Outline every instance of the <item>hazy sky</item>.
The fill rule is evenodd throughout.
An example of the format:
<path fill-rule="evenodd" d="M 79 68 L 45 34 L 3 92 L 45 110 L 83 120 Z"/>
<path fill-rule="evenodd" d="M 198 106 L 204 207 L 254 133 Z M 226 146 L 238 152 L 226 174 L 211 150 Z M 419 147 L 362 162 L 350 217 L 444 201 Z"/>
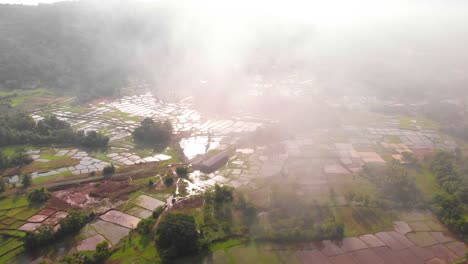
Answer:
<path fill-rule="evenodd" d="M 15 4 L 22 4 L 35 5 L 39 3 L 47 3 L 58 2 L 58 0 L 0 0 L 0 3 Z"/>

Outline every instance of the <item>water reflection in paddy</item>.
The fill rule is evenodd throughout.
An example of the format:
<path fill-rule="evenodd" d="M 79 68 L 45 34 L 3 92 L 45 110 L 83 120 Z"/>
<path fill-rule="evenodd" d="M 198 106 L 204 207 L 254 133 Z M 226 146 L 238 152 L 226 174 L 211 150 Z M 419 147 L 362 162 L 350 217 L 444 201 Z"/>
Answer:
<path fill-rule="evenodd" d="M 183 179 L 184 181 L 187 185 L 186 189 L 188 194 L 190 195 L 194 195 L 203 192 L 207 187 L 211 187 L 209 186 L 204 179 L 208 178 L 207 177 L 206 175 L 199 171 L 195 171 L 189 174 L 189 178 L 190 180 Z"/>
<path fill-rule="evenodd" d="M 183 150 L 185 156 L 189 159 L 193 159 L 196 155 L 204 154 L 211 150 L 218 148 L 220 144 L 221 139 L 220 137 L 198 136 L 193 136 L 195 137 L 185 138 L 180 141 L 180 145 Z"/>

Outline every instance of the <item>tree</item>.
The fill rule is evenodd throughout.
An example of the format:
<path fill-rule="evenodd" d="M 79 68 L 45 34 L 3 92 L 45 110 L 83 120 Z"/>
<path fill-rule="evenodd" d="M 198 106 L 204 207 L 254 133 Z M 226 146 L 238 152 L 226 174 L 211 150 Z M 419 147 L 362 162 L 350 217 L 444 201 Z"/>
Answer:
<path fill-rule="evenodd" d="M 42 246 L 51 242 L 54 238 L 54 236 L 53 227 L 48 225 L 44 225 L 34 232 L 27 232 L 25 237 L 23 238 L 24 242 L 25 248 L 29 249 L 34 250 Z"/>
<path fill-rule="evenodd" d="M 156 241 L 164 259 L 171 259 L 177 256 L 185 256 L 195 254 L 197 253 L 199 249 L 198 234 L 194 218 L 190 215 L 179 213 L 168 213 L 161 221 L 157 230 L 157 237 Z"/>
<path fill-rule="evenodd" d="M 30 186 L 32 181 L 31 176 L 30 174 L 22 174 L 22 178 L 21 181 L 24 188 L 26 188 Z"/>
<path fill-rule="evenodd" d="M 80 141 L 80 145 L 90 148 L 102 148 L 107 146 L 109 141 L 109 137 L 97 132 L 93 130 L 94 131 L 89 131 L 79 139 Z"/>
<path fill-rule="evenodd" d="M 178 177 L 182 178 L 186 178 L 188 174 L 188 169 L 185 167 L 177 167 L 176 169 L 176 173 L 178 176 Z"/>
<path fill-rule="evenodd" d="M 81 211 L 73 211 L 65 218 L 60 219 L 60 227 L 58 231 L 56 232 L 60 235 L 65 235 L 77 232 L 83 227 L 91 220 L 93 219 L 94 215 L 93 213 L 88 214 L 80 212 Z"/>
<path fill-rule="evenodd" d="M 103 175 L 106 176 L 110 176 L 114 174 L 115 172 L 115 166 L 112 164 L 109 165 L 105 167 L 104 167 L 103 171 Z"/>

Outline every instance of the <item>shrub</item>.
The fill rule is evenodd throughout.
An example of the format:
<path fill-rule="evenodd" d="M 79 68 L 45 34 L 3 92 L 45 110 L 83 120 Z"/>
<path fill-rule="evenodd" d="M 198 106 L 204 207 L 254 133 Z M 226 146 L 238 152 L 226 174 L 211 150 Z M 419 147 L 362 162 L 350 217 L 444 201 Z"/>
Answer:
<path fill-rule="evenodd" d="M 153 218 L 157 219 L 164 211 L 164 207 L 162 206 L 157 207 L 155 210 L 154 210 L 152 214 Z"/>
<path fill-rule="evenodd" d="M 96 245 L 96 249 L 94 255 L 93 255 L 95 264 L 96 263 L 102 263 L 106 258 L 110 256 L 110 254 L 109 245 L 107 241 L 102 241 Z"/>
<path fill-rule="evenodd" d="M 172 186 L 174 182 L 174 178 L 171 176 L 166 176 L 164 179 L 164 184 L 167 186 L 165 187 L 169 187 Z"/>
<path fill-rule="evenodd" d="M 24 238 L 24 245 L 26 249 L 34 250 L 43 245 L 50 243 L 54 238 L 54 234 L 53 229 L 52 227 L 48 225 L 44 225 L 39 228 L 36 232 L 27 232 L 25 237 Z"/>
<path fill-rule="evenodd" d="M 112 164 L 109 165 L 105 167 L 104 167 L 103 171 L 103 175 L 106 176 L 110 176 L 114 174 L 115 172 L 115 166 Z"/>
<path fill-rule="evenodd" d="M 26 188 L 30 186 L 32 181 L 31 175 L 29 174 L 22 174 L 21 182 L 23 186 L 24 187 Z"/>
<path fill-rule="evenodd" d="M 72 211 L 66 218 L 62 218 L 60 221 L 60 227 L 57 233 L 59 236 L 74 233 L 78 231 L 88 223 L 88 222 L 92 220 L 94 215 L 93 213 L 87 214 L 77 211 Z"/>
<path fill-rule="evenodd" d="M 154 185 L 154 181 L 151 179 L 149 179 L 148 182 L 148 187 L 150 187 Z"/>
<path fill-rule="evenodd" d="M 188 173 L 188 169 L 185 167 L 177 167 L 176 169 L 176 173 L 179 177 L 183 178 L 187 178 Z"/>
<path fill-rule="evenodd" d="M 147 235 L 151 233 L 153 225 L 154 225 L 155 221 L 153 218 L 145 218 L 147 219 L 142 219 L 138 224 L 136 229 L 138 233 L 142 234 L 143 235 Z"/>

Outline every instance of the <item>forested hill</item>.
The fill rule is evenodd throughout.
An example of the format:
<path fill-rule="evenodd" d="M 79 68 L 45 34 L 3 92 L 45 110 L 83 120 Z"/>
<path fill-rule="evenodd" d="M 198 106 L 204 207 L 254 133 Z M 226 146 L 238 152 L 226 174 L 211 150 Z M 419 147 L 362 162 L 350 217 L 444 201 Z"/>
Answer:
<path fill-rule="evenodd" d="M 125 85 L 126 81 L 137 73 L 144 63 L 141 58 L 149 58 L 155 54 L 137 54 L 139 45 L 159 43 L 164 46 L 164 34 L 158 23 L 157 15 L 153 15 L 152 22 L 147 20 L 148 16 L 140 16 L 141 10 L 130 9 L 123 7 L 119 10 L 107 10 L 85 2 L 62 2 L 62 3 L 33 6 L 13 5 L 0 5 L 0 87 L 5 89 L 30 88 L 40 86 L 54 89 L 60 91 L 70 91 L 81 97 L 92 98 L 97 95 L 110 95 L 118 93 L 118 89 Z M 147 24 L 151 24 L 151 30 L 148 30 Z"/>

